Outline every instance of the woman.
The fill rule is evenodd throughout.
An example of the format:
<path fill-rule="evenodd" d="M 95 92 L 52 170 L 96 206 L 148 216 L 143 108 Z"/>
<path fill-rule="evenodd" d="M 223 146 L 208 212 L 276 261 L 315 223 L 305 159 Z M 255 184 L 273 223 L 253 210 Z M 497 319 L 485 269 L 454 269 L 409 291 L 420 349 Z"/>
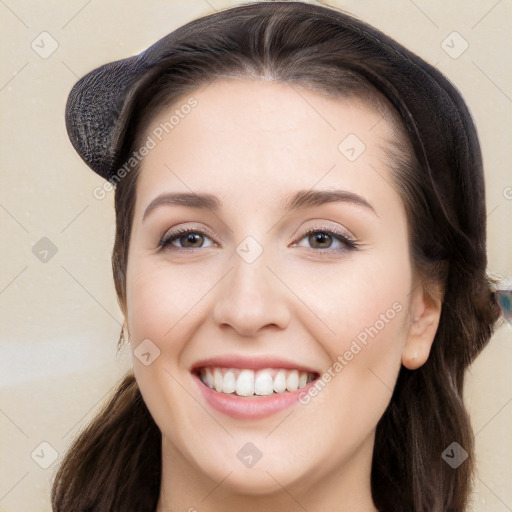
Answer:
<path fill-rule="evenodd" d="M 465 370 L 489 341 L 497 315 L 486 267 L 484 185 L 480 150 L 473 122 L 461 96 L 440 72 L 377 30 L 335 9 L 298 2 L 244 4 L 189 22 L 137 56 L 100 67 L 77 82 L 70 95 L 66 111 L 67 129 L 74 147 L 90 167 L 107 181 L 100 194 L 115 187 L 116 235 L 112 261 L 116 289 L 133 355 L 133 370 L 123 379 L 111 401 L 72 445 L 56 476 L 52 494 L 54 511 L 199 510 L 464 511 L 467 504 L 474 462 L 472 429 L 462 398 Z"/>

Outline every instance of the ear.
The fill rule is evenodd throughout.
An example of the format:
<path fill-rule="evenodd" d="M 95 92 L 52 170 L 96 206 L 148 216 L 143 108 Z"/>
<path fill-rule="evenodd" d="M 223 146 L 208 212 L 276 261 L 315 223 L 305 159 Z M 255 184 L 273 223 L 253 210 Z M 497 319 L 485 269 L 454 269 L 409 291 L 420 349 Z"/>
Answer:
<path fill-rule="evenodd" d="M 441 314 L 443 294 L 440 287 L 429 287 L 427 291 L 421 283 L 411 293 L 410 310 L 409 308 L 410 320 L 406 341 L 402 353 L 402 364 L 407 368 L 413 370 L 418 369 L 427 361 L 434 338 L 438 327 Z"/>

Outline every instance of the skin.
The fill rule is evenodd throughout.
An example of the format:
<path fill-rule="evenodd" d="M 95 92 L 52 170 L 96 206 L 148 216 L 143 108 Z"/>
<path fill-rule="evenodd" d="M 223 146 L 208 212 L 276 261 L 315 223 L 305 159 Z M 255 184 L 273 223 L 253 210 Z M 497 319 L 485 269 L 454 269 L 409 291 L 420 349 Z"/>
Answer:
<path fill-rule="evenodd" d="M 392 186 L 382 147 L 394 135 L 390 125 L 374 109 L 353 98 L 335 98 L 313 91 L 267 81 L 224 79 L 192 93 L 198 104 L 145 158 L 139 178 L 128 260 L 126 318 L 133 350 L 146 338 L 159 348 L 161 354 L 148 366 L 133 357 L 134 372 L 145 401 L 162 434 L 162 481 L 158 512 L 182 510 L 214 511 L 257 510 L 310 511 L 377 511 L 371 499 L 370 476 L 375 428 L 389 401 L 401 364 L 415 370 L 426 361 L 437 328 L 441 303 L 425 295 L 409 261 L 407 220 L 401 198 Z M 198 392 L 189 369 L 198 360 L 223 354 L 269 355 L 291 359 L 325 373 L 359 335 L 397 302 L 402 308 L 307 405 L 297 404 L 268 418 L 253 420 L 235 419 L 211 408 Z M 286 213 L 281 207 L 284 200 L 299 190 L 347 190 L 364 198 L 374 209 L 350 202 L 333 202 Z M 219 211 L 173 205 L 157 207 L 142 221 L 146 206 L 162 192 L 190 192 L 215 194 L 223 204 Z M 338 229 L 357 240 L 358 250 L 335 251 L 345 245 L 334 238 L 322 245 L 304 234 L 309 228 Z M 210 232 L 191 246 L 184 236 L 162 250 L 157 245 L 170 229 L 180 226 Z M 337 148 L 348 134 L 356 134 L 367 147 L 352 163 Z M 248 235 L 256 238 L 264 252 L 253 262 L 248 264 L 235 250 Z M 254 467 L 246 468 L 236 456 L 239 449 L 250 441 L 263 455 Z M 179 104 L 160 112 L 147 132 L 167 120 Z"/>

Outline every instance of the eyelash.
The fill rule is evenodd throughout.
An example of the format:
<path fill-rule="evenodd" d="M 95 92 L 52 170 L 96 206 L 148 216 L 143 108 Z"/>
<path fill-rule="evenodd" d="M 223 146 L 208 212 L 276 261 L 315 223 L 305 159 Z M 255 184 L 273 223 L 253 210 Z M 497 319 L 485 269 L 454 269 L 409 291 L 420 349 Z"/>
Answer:
<path fill-rule="evenodd" d="M 319 227 L 315 227 L 307 230 L 298 241 L 300 241 L 312 233 L 322 233 L 328 235 L 342 243 L 344 247 L 336 249 L 327 248 L 323 249 L 311 248 L 309 249 L 326 256 L 333 253 L 345 253 L 349 251 L 358 249 L 359 245 L 356 241 L 348 237 L 341 232 L 334 229 L 326 229 Z M 159 250 L 188 251 L 195 248 L 172 247 L 170 243 L 180 238 L 184 235 L 192 233 L 211 238 L 210 234 L 201 229 L 185 228 L 178 228 L 169 234 L 158 243 Z"/>
<path fill-rule="evenodd" d="M 358 249 L 359 245 L 356 241 L 350 238 L 345 234 L 335 229 L 325 229 L 321 227 L 314 227 L 307 230 L 302 236 L 299 241 L 303 239 L 313 233 L 319 233 L 326 234 L 337 240 L 343 244 L 343 248 L 333 249 L 329 248 L 325 249 L 320 249 L 310 248 L 310 249 L 323 255 L 329 255 L 329 253 L 345 253 L 349 251 Z"/>

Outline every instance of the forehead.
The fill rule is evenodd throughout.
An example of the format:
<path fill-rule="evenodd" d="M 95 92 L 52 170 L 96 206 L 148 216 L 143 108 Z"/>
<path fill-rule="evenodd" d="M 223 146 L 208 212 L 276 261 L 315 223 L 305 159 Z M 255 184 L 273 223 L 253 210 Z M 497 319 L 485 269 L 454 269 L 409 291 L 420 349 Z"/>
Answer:
<path fill-rule="evenodd" d="M 173 105 L 162 110 L 151 122 L 143 140 L 150 136 L 155 145 L 144 158 L 137 187 L 139 197 L 150 197 L 167 186 L 178 189 L 214 188 L 219 191 L 236 188 L 241 194 L 242 188 L 265 188 L 267 192 L 303 187 L 309 188 L 336 166 L 339 173 L 330 173 L 329 179 L 343 175 L 348 184 L 358 176 L 362 178 L 369 173 L 369 159 L 376 165 L 381 165 L 385 141 L 392 136 L 390 125 L 374 107 L 355 97 L 336 97 L 294 85 L 261 80 L 222 79 L 182 97 Z"/>

